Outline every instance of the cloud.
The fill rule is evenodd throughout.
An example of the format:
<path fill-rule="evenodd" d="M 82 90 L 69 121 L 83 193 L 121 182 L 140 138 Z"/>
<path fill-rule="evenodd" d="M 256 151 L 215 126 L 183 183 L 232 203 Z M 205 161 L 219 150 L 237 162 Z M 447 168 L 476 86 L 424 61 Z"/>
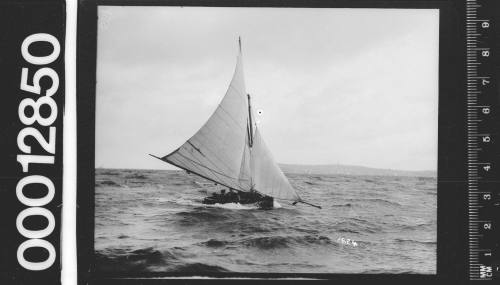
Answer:
<path fill-rule="evenodd" d="M 438 10 L 380 9 L 298 9 L 139 7 L 99 7 L 96 136 L 96 166 L 136 168 L 169 168 L 166 164 L 152 160 L 144 154 L 151 152 L 161 155 L 171 152 L 197 131 L 213 111 L 225 92 L 234 70 L 238 35 L 243 36 L 244 68 L 247 90 L 252 96 L 255 108 L 264 110 L 259 120 L 264 139 L 278 161 L 289 163 L 309 163 L 314 164 L 339 163 L 403 169 L 437 169 L 438 45 Z"/>

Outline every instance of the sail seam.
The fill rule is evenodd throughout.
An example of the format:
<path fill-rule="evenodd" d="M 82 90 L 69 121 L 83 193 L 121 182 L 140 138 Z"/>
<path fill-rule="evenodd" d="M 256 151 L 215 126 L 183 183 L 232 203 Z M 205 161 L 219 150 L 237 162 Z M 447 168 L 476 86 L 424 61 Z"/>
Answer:
<path fill-rule="evenodd" d="M 232 121 L 235 122 L 236 126 L 240 129 L 243 129 L 243 127 L 238 125 L 238 123 L 235 118 L 231 116 L 230 113 L 221 106 L 219 106 L 220 109 L 226 114 L 227 114 L 228 117 L 232 119 L 230 120 L 234 120 Z M 218 114 L 217 114 L 217 115 L 221 116 Z"/>
<path fill-rule="evenodd" d="M 202 169 L 210 171 L 212 174 L 213 175 L 219 179 L 220 179 L 219 175 L 216 175 L 216 173 L 219 174 L 219 172 L 211 169 L 210 168 L 205 166 L 200 163 L 193 160 L 180 153 L 179 152 L 179 156 L 186 160 L 186 161 L 191 163 L 193 165 L 199 169 Z M 230 178 L 229 176 L 228 178 Z M 203 168 L 200 168 L 201 167 Z"/>
<path fill-rule="evenodd" d="M 219 108 L 222 112 L 221 113 L 217 112 L 213 114 L 217 116 L 218 116 L 220 121 L 226 125 L 229 128 L 236 126 L 239 128 L 238 123 L 234 117 L 233 117 L 221 106 L 219 106 Z M 228 121 L 224 120 L 223 116 L 222 118 L 222 113 L 226 114 L 227 117 L 233 121 L 234 125 L 230 125 Z"/>
<path fill-rule="evenodd" d="M 232 84 L 232 81 L 231 84 L 230 83 L 229 88 L 233 88 L 235 91 L 241 95 L 243 95 L 241 94 L 245 95 L 244 92 L 243 92 Z"/>
<path fill-rule="evenodd" d="M 231 177 L 221 174 L 218 172 L 204 166 L 186 157 L 181 154 L 179 154 L 180 158 L 184 159 L 195 167 L 201 170 L 197 172 L 204 172 L 202 169 L 210 171 L 214 177 L 215 177 L 219 180 L 212 179 L 208 179 L 225 186 L 229 188 L 238 188 L 233 185 L 236 185 Z M 225 177 L 229 179 L 227 182 L 222 180 L 227 180 L 225 179 L 221 179 Z M 198 173 L 197 174 L 205 178 L 204 176 Z M 230 184 L 234 184 L 232 185 L 230 187 Z M 195 172 L 193 171 L 193 173 L 197 173 Z M 202 168 L 199 167 L 201 166 Z M 240 190 L 243 191 L 245 190 Z"/>
<path fill-rule="evenodd" d="M 220 175 L 236 181 L 237 179 L 234 178 L 230 176 L 228 176 L 215 170 L 205 166 L 193 160 L 192 160 L 185 156 L 180 153 L 178 154 L 187 160 L 191 162 L 208 170 L 212 172 L 212 173 L 216 173 Z"/>
<path fill-rule="evenodd" d="M 208 147 L 205 149 L 207 149 L 209 153 L 213 154 L 214 157 L 227 169 L 231 169 L 231 167 L 224 162 L 223 158 L 220 157 L 215 151 Z M 222 171 L 217 165 L 217 164 L 210 159 L 205 156 L 205 159 L 217 169 L 217 171 Z M 205 134 L 201 133 L 200 134 L 200 135 L 206 137 Z M 210 129 L 209 126 L 208 129 Z M 221 138 L 219 137 L 218 137 L 219 139 Z"/>
<path fill-rule="evenodd" d="M 176 160 L 183 163 L 188 164 L 186 165 L 191 164 L 190 167 L 191 168 L 192 168 L 196 171 L 191 170 L 193 169 L 188 169 L 186 167 L 186 171 L 195 173 L 198 172 L 203 172 L 201 168 L 200 168 L 196 165 L 192 163 L 189 163 L 189 161 L 183 161 L 183 157 L 179 155 L 178 157 L 174 157 L 168 160 L 172 161 Z"/>
<path fill-rule="evenodd" d="M 209 148 L 207 148 L 205 149 L 209 151 L 207 152 L 214 154 L 214 157 L 221 163 L 224 168 L 229 169 L 230 169 L 230 166 L 229 166 L 212 150 Z M 217 165 L 217 164 L 210 159 L 208 157 L 204 156 L 205 160 L 210 163 L 213 167 L 217 168 L 217 171 L 223 171 Z"/>
<path fill-rule="evenodd" d="M 213 182 L 220 184 L 227 187 L 231 187 L 222 182 L 216 181 L 201 174 L 194 171 L 192 171 L 194 173 L 200 176 L 201 177 Z M 181 166 L 176 164 L 175 162 L 170 159 L 163 160 L 171 164 L 187 171 L 191 171 L 192 170 L 185 169 L 185 168 Z"/>
<path fill-rule="evenodd" d="M 202 153 L 200 149 L 193 144 L 190 140 L 186 141 L 197 151 L 202 155 L 205 157 L 205 154 Z"/>
<path fill-rule="evenodd" d="M 217 135 L 217 133 L 213 131 L 211 127 L 207 123 L 199 132 L 198 130 L 197 134 L 192 137 L 187 141 L 189 141 L 193 139 L 198 135 L 202 136 L 206 138 L 210 138 L 201 130 L 208 129 L 210 134 L 218 139 L 218 141 L 225 141 L 224 139 Z M 222 160 L 224 159 L 219 156 L 219 153 L 214 152 L 214 151 L 207 147 L 207 151 L 208 150 L 216 157 L 219 162 L 221 162 L 226 169 L 232 169 Z M 209 162 L 214 166 L 215 166 L 220 170 L 214 162 L 210 161 Z M 225 158 L 229 158 L 226 154 Z M 222 120 L 223 122 L 227 124 L 227 123 Z M 221 116 L 218 114 L 217 114 L 217 115 Z"/>

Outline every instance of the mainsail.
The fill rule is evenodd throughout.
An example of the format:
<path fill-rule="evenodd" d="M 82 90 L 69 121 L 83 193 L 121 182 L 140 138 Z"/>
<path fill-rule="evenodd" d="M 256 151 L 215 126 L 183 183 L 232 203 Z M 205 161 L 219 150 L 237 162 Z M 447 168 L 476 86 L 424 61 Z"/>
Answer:
<path fill-rule="evenodd" d="M 293 188 L 273 158 L 260 133 L 252 121 L 252 112 L 250 102 L 250 96 L 246 92 L 243 72 L 241 46 L 241 41 L 235 71 L 227 92 L 214 112 L 203 126 L 195 134 L 176 150 L 160 159 L 173 165 L 230 188 L 245 192 L 254 191 L 280 199 L 306 203 L 299 196 Z"/>
<path fill-rule="evenodd" d="M 249 191 L 251 187 L 249 173 L 245 168 L 245 158 L 248 152 L 246 148 L 248 115 L 247 104 L 247 96 L 243 74 L 242 56 L 240 51 L 232 80 L 224 97 L 214 112 L 205 124 L 194 135 L 175 151 L 161 158 L 163 160 L 174 165 L 231 188 L 243 191 Z"/>

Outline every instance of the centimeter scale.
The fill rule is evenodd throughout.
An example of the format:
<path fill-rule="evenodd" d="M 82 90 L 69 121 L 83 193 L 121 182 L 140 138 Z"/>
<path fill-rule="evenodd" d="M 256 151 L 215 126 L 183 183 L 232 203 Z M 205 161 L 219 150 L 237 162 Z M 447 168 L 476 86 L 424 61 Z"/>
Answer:
<path fill-rule="evenodd" d="M 498 35 L 500 24 L 494 17 L 498 17 L 499 0 L 466 0 L 466 33 L 467 125 L 467 164 L 468 175 L 467 180 L 468 202 L 468 245 L 469 280 L 500 280 L 500 248 L 499 244 L 500 216 L 500 185 L 499 180 L 500 168 L 498 152 L 499 147 L 496 141 L 499 137 L 499 102 L 500 96 L 498 80 L 499 67 L 498 56 L 500 39 Z"/>

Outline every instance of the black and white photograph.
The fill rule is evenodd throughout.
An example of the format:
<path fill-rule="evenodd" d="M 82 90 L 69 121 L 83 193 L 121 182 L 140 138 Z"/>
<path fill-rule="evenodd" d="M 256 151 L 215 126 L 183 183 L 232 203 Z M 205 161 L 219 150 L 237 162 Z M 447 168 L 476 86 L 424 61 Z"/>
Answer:
<path fill-rule="evenodd" d="M 97 30 L 95 113 L 95 272 L 118 274 L 174 273 L 189 276 L 223 273 L 269 273 L 436 274 L 437 217 L 439 9 L 264 8 L 204 7 L 98 6 Z"/>

